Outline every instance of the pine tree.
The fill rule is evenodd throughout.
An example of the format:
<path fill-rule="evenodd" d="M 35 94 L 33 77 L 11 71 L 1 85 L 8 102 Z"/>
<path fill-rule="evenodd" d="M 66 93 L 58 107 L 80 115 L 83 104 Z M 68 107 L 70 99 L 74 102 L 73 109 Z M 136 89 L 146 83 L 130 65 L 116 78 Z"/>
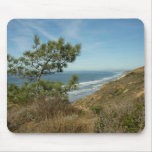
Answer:
<path fill-rule="evenodd" d="M 23 56 L 16 58 L 10 55 L 7 56 L 8 64 L 8 74 L 16 75 L 18 77 L 24 78 L 31 82 L 24 82 L 21 87 L 17 86 L 18 85 L 12 84 L 8 85 L 8 102 L 19 103 L 31 102 L 39 98 L 40 97 L 44 97 L 44 99 L 49 96 L 60 98 L 67 101 L 68 99 L 68 91 L 73 90 L 77 89 L 78 80 L 78 76 L 74 75 L 72 77 L 66 85 L 61 82 L 54 82 L 45 80 L 41 80 L 41 76 L 48 74 L 53 74 L 57 72 L 63 72 L 63 69 L 67 67 L 67 63 L 69 63 L 73 62 L 80 53 L 81 45 L 79 44 L 72 46 L 68 41 L 66 44 L 63 38 L 59 38 L 58 41 L 49 41 L 46 43 L 41 44 L 38 36 L 34 34 L 34 44 L 32 48 L 32 51 L 28 51 L 24 52 Z M 35 81 L 33 82 L 30 81 Z"/>
<path fill-rule="evenodd" d="M 8 62 L 8 73 L 10 73 L 29 80 L 34 80 L 38 81 L 40 80 L 42 75 L 49 74 L 53 74 L 57 72 L 62 72 L 65 67 L 66 69 L 68 63 L 74 62 L 76 58 L 80 53 L 81 45 L 79 44 L 72 46 L 69 42 L 65 43 L 65 41 L 63 38 L 59 38 L 58 41 L 49 41 L 46 43 L 41 44 L 40 41 L 39 37 L 36 35 L 34 35 L 34 44 L 32 48 L 33 51 L 28 51 L 24 52 L 23 56 L 18 58 L 17 59 L 10 55 L 7 56 Z"/>

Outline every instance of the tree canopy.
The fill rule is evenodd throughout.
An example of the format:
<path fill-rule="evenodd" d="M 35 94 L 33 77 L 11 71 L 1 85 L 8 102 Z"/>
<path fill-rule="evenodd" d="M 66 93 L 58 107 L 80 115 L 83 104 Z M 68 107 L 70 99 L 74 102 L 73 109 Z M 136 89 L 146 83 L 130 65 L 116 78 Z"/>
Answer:
<path fill-rule="evenodd" d="M 15 84 L 12 84 L 8 85 L 8 92 L 7 96 L 9 102 L 17 103 L 21 103 L 30 102 L 34 101 L 41 97 L 44 97 L 44 100 L 51 96 L 54 97 L 58 98 L 63 99 L 63 101 L 68 100 L 68 91 L 73 90 L 77 89 L 78 80 L 78 76 L 74 75 L 72 77 L 66 85 L 61 82 L 56 82 L 44 80 L 41 80 L 41 76 L 47 74 L 53 74 L 57 72 L 62 72 L 64 68 L 68 67 L 67 66 L 67 63 L 69 63 L 73 62 L 80 53 L 81 46 L 80 44 L 72 45 L 68 42 L 66 44 L 64 38 L 60 38 L 56 41 L 49 41 L 46 43 L 40 43 L 40 38 L 36 35 L 34 35 L 34 44 L 31 50 L 24 52 L 23 56 L 16 58 L 8 54 L 7 58 L 8 62 L 8 70 L 7 68 L 8 73 L 12 74 L 25 79 L 32 81 L 34 80 L 34 82 L 24 82 L 20 87 Z"/>
<path fill-rule="evenodd" d="M 68 63 L 75 61 L 76 57 L 80 54 L 81 44 L 72 45 L 68 42 L 65 43 L 65 40 L 62 38 L 60 38 L 56 41 L 49 41 L 46 43 L 42 43 L 41 45 L 39 37 L 36 35 L 34 35 L 34 44 L 32 48 L 32 52 L 31 50 L 24 52 L 23 56 L 16 58 L 10 55 L 7 56 L 8 64 L 8 73 L 10 73 L 29 80 L 34 80 L 38 81 L 40 80 L 42 75 L 48 74 L 52 74 L 56 72 L 62 72 L 65 67 L 66 69 Z"/>

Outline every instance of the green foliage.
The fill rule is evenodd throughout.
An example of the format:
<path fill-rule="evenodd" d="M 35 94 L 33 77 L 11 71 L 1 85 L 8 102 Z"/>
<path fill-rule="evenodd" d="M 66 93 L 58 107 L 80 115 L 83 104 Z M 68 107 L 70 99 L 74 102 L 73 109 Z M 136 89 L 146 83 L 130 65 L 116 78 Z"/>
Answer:
<path fill-rule="evenodd" d="M 121 89 L 112 89 L 110 92 L 110 94 L 114 96 L 118 96 L 122 94 L 123 90 Z"/>
<path fill-rule="evenodd" d="M 65 67 L 66 69 L 68 61 L 69 62 L 73 62 L 80 53 L 81 45 L 79 44 L 77 44 L 73 46 L 68 42 L 66 44 L 63 38 L 59 38 L 58 41 L 48 41 L 47 43 L 41 44 L 38 36 L 36 34 L 34 37 L 34 41 L 33 50 L 24 52 L 23 56 L 16 59 L 10 55 L 9 54 L 7 58 L 8 62 L 8 73 L 19 76 L 25 78 L 29 80 L 35 80 L 39 81 L 42 75 L 47 74 L 52 74 L 56 72 L 62 72 Z"/>
<path fill-rule="evenodd" d="M 54 82 L 45 80 L 41 80 L 37 82 L 31 83 L 26 82 L 20 87 L 16 86 L 18 85 L 12 84 L 8 85 L 8 102 L 11 102 L 20 104 L 24 103 L 31 102 L 38 99 L 43 97 L 46 99 L 50 97 L 50 96 L 53 97 L 59 98 L 65 101 L 68 100 L 68 91 L 77 89 L 78 81 L 78 77 L 74 76 L 73 76 L 69 82 L 69 83 L 65 85 L 64 86 L 62 82 Z"/>
<path fill-rule="evenodd" d="M 128 77 L 135 75 L 135 73 L 134 72 L 130 72 L 125 76 Z"/>
<path fill-rule="evenodd" d="M 102 111 L 101 109 L 100 113 L 97 114 L 98 118 L 95 124 L 95 132 L 99 133 L 106 132 L 109 128 L 115 132 L 119 132 L 120 129 L 127 133 L 136 133 L 143 129 L 145 124 L 144 125 L 143 116 L 144 108 L 144 104 L 136 104 L 130 112 L 126 112 L 121 115 L 120 114 L 120 113 L 116 111 L 112 111 L 109 113 L 106 111 Z M 94 109 L 96 109 L 95 107 Z M 119 116 L 119 120 L 118 118 Z"/>
<path fill-rule="evenodd" d="M 76 90 L 78 87 L 78 76 L 77 75 L 73 75 L 71 79 L 70 78 L 68 85 L 67 83 L 65 90 L 67 91 L 65 92 L 72 90 Z"/>
<path fill-rule="evenodd" d="M 100 106 L 94 106 L 90 109 L 96 114 L 100 114 L 100 112 L 101 112 L 103 108 Z"/>
<path fill-rule="evenodd" d="M 104 125 L 104 119 L 102 115 L 101 114 L 98 118 L 97 122 L 95 124 L 95 132 L 100 133 L 100 132 L 104 132 L 105 123 Z"/>
<path fill-rule="evenodd" d="M 41 44 L 38 36 L 34 34 L 34 44 L 32 48 L 34 50 L 24 52 L 23 56 L 16 59 L 13 56 L 9 55 L 7 56 L 8 66 L 8 74 L 17 75 L 15 76 L 21 77 L 34 82 L 32 83 L 25 82 L 21 87 L 16 86 L 18 85 L 12 84 L 8 85 L 8 102 L 19 103 L 25 103 L 33 101 L 39 97 L 43 97 L 47 98 L 49 96 L 61 98 L 61 99 L 65 100 L 69 99 L 67 94 L 70 90 L 74 90 L 77 89 L 78 79 L 77 75 L 72 76 L 72 77 L 68 84 L 64 85 L 60 82 L 56 82 L 41 80 L 41 76 L 47 74 L 53 74 L 56 72 L 62 72 L 64 67 L 66 69 L 68 61 L 69 62 L 73 62 L 79 54 L 80 53 L 81 45 L 77 44 L 73 47 L 69 42 L 65 43 L 64 39 L 59 37 L 58 41 L 49 41 L 45 44 Z"/>
<path fill-rule="evenodd" d="M 16 104 L 20 103 L 20 104 L 34 101 L 35 95 L 35 90 L 36 92 L 34 85 L 35 84 L 29 85 L 30 84 L 26 82 L 20 87 L 18 87 L 18 86 L 14 84 L 10 84 L 7 89 L 7 96 L 8 102 L 9 102 L 18 103 Z"/>
<path fill-rule="evenodd" d="M 141 116 L 144 108 L 144 104 L 139 104 L 135 105 L 135 110 L 130 114 L 126 114 L 123 118 L 121 122 L 121 124 L 127 133 L 128 132 L 133 132 L 131 133 L 139 132 L 137 131 L 144 128 L 144 124 L 141 125 L 142 118 Z"/>

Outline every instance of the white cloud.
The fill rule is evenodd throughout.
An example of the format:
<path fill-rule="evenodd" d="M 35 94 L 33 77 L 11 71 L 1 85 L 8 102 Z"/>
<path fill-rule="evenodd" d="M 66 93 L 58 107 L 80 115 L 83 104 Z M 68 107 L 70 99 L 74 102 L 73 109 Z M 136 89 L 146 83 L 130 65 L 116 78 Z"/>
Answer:
<path fill-rule="evenodd" d="M 14 51 L 17 56 L 21 55 L 24 51 L 31 49 L 33 44 L 33 36 L 34 32 L 33 29 L 37 31 L 46 37 L 46 38 L 55 40 L 56 38 L 43 28 L 42 23 L 44 22 L 39 22 L 39 24 L 34 23 L 28 20 L 29 21 L 25 20 L 18 20 L 16 21 L 20 24 L 16 24 L 15 30 L 15 34 L 13 34 L 8 37 L 9 41 L 13 42 L 13 43 L 15 47 L 14 49 L 14 47 L 10 48 L 9 46 L 8 51 L 8 52 L 12 54 Z"/>
<path fill-rule="evenodd" d="M 46 28 L 43 28 L 43 24 L 41 24 L 45 21 L 39 21 L 39 24 L 36 23 L 38 22 L 35 23 L 28 21 L 25 20 L 24 22 L 22 21 L 19 22 L 23 25 L 26 24 L 26 26 L 27 26 L 35 30 L 36 30 L 47 38 L 50 39 L 56 40 L 57 38 L 53 35 L 49 33 L 49 32 L 44 29 Z"/>
<path fill-rule="evenodd" d="M 58 22 L 57 24 L 62 31 L 62 32 L 66 37 L 73 38 L 80 38 L 80 36 L 79 35 L 82 23 L 82 21 L 80 20 L 74 20 L 67 22 L 65 22 L 61 21 L 63 22 Z"/>
<path fill-rule="evenodd" d="M 34 24 L 29 24 L 30 27 L 36 30 L 49 39 L 53 40 L 57 40 L 55 39 L 57 38 L 49 33 L 47 32 L 49 31 L 47 31 L 41 27 Z"/>
<path fill-rule="evenodd" d="M 99 42 L 93 42 L 92 44 L 88 44 L 82 48 L 84 52 L 85 51 L 91 51 L 99 47 L 102 48 L 100 47 L 104 46 L 105 42 L 101 41 Z"/>
<path fill-rule="evenodd" d="M 31 49 L 32 45 L 33 40 L 32 42 L 28 37 L 22 36 L 18 36 L 20 37 L 15 37 L 10 39 L 10 41 L 12 41 L 15 45 L 15 51 L 14 48 L 13 48 L 8 51 L 11 53 L 10 51 L 14 51 L 17 56 L 22 54 L 23 52 L 28 50 Z"/>

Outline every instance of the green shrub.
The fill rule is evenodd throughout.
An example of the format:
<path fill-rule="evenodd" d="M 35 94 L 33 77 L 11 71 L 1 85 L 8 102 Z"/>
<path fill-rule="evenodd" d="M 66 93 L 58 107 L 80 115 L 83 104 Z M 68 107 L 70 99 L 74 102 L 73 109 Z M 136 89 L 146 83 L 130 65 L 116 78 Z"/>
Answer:
<path fill-rule="evenodd" d="M 20 87 L 14 84 L 10 84 L 7 89 L 7 94 L 8 102 L 19 103 L 25 103 L 30 101 L 34 101 L 36 88 L 35 89 L 34 85 L 30 85 L 26 82 Z"/>
<path fill-rule="evenodd" d="M 59 98 L 63 100 L 68 100 L 68 93 L 70 90 L 74 90 L 77 89 L 78 82 L 78 78 L 77 76 L 73 76 L 67 85 L 65 85 L 61 82 L 54 82 L 45 80 L 41 80 L 37 82 L 32 83 L 24 82 L 21 87 L 17 86 L 18 85 L 12 84 L 8 85 L 7 92 L 8 102 L 11 102 L 19 104 L 30 102 L 31 102 L 40 98 L 46 98 L 46 99 L 51 96 L 51 97 L 55 97 Z"/>
<path fill-rule="evenodd" d="M 96 133 L 99 133 L 104 132 L 104 126 L 105 128 L 104 119 L 102 115 L 101 114 L 98 118 L 97 122 L 95 123 L 95 127 L 94 128 Z"/>
<path fill-rule="evenodd" d="M 135 104 L 135 110 L 130 114 L 126 114 L 123 118 L 121 122 L 121 124 L 123 127 L 126 133 L 127 132 L 131 132 L 133 133 L 138 132 L 138 131 L 143 129 L 144 127 L 144 123 L 140 123 L 142 122 L 142 113 L 144 109 L 144 105 L 143 104 L 139 105 L 141 104 L 137 104 L 136 106 Z"/>
<path fill-rule="evenodd" d="M 100 114 L 100 113 L 103 108 L 100 106 L 95 106 L 90 109 L 96 114 Z"/>

